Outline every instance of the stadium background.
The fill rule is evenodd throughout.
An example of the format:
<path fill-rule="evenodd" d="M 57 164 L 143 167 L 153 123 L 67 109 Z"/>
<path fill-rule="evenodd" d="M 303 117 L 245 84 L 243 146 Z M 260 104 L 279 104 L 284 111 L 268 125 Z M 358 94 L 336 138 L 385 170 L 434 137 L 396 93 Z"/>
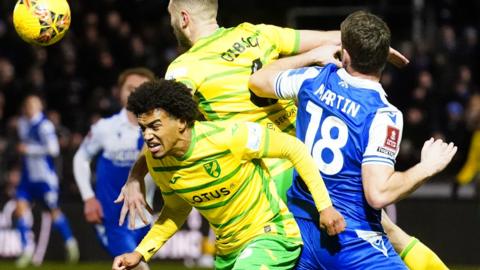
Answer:
<path fill-rule="evenodd" d="M 456 175 L 465 161 L 472 133 L 480 127 L 472 123 L 470 114 L 476 107 L 468 109 L 470 102 L 480 89 L 480 49 L 478 37 L 480 26 L 480 1 L 428 0 L 369 0 L 365 1 L 343 0 L 296 0 L 231 1 L 221 0 L 218 18 L 221 26 L 229 27 L 244 21 L 255 23 L 268 23 L 305 29 L 338 29 L 339 24 L 350 11 L 361 9 L 368 9 L 386 20 L 393 33 L 393 45 L 411 60 L 410 66 L 401 70 L 388 66 L 381 80 L 391 100 L 404 114 L 404 136 L 397 164 L 397 169 L 404 169 L 418 161 L 423 140 L 431 136 L 442 137 L 459 145 L 459 152 L 446 171 L 428 183 L 408 199 L 398 204 L 398 224 L 427 243 L 450 265 L 469 265 L 474 269 L 479 265 L 480 217 L 477 183 L 459 187 L 454 184 Z M 162 77 L 169 62 L 179 54 L 170 26 L 166 0 L 119 0 L 69 1 L 72 11 L 72 25 L 68 34 L 59 44 L 46 48 L 33 47 L 21 41 L 14 31 L 11 15 L 15 0 L 1 0 L 0 5 L 0 189 L 0 253 L 7 257 L 15 256 L 15 248 L 6 241 L 16 234 L 10 229 L 11 218 L 5 209 L 19 179 L 18 157 L 15 152 L 16 138 L 15 121 L 23 95 L 29 91 L 37 91 L 45 97 L 49 116 L 55 124 L 60 138 L 62 155 L 57 161 L 61 182 L 61 205 L 71 220 L 74 232 L 79 240 L 83 261 L 110 260 L 94 238 L 92 228 L 84 222 L 81 200 L 72 175 L 72 157 L 91 123 L 118 110 L 120 106 L 116 99 L 118 92 L 115 83 L 119 71 L 131 66 L 146 66 Z M 46 254 L 46 261 L 61 261 L 63 257 L 60 236 L 53 233 Z M 169 257 L 176 259 L 192 250 L 185 238 L 178 241 L 188 247 Z M 34 214 L 36 226 L 40 227 L 41 214 L 36 207 Z"/>

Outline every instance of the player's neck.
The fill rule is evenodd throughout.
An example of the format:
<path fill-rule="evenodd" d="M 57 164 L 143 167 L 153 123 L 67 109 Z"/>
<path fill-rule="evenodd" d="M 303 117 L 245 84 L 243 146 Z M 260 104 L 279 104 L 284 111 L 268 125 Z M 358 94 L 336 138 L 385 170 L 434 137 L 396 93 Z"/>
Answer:
<path fill-rule="evenodd" d="M 346 69 L 346 70 L 351 76 L 363 79 L 371 80 L 372 81 L 379 82 L 380 80 L 381 74 L 367 74 L 361 73 L 357 71 L 350 66 L 349 65 Z"/>
<path fill-rule="evenodd" d="M 201 24 L 199 24 L 195 27 L 195 31 L 192 31 L 192 35 L 191 39 L 193 45 L 194 44 L 199 40 L 202 38 L 207 37 L 213 34 L 219 27 L 218 23 L 214 20 L 213 21 L 209 21 Z"/>
<path fill-rule="evenodd" d="M 135 126 L 138 126 L 138 121 L 136 116 L 131 112 L 127 110 L 127 116 L 128 122 Z"/>
<path fill-rule="evenodd" d="M 183 133 L 181 133 L 178 139 L 172 152 L 171 152 L 173 156 L 177 158 L 181 158 L 185 156 L 189 149 L 190 145 L 192 141 L 192 130 L 191 128 L 187 128 Z"/>

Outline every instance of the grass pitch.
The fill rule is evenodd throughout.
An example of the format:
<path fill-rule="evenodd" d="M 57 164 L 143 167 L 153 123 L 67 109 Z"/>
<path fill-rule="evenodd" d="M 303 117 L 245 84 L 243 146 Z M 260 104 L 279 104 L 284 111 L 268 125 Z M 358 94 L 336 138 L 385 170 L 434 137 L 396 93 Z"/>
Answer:
<path fill-rule="evenodd" d="M 32 266 L 22 269 L 33 270 L 107 270 L 111 269 L 111 262 L 103 261 L 101 262 L 82 262 L 78 264 L 74 265 L 70 265 L 60 262 L 46 262 L 40 266 Z M 160 269 L 165 270 L 205 270 L 209 268 L 188 268 L 178 263 L 169 263 L 155 262 L 150 264 L 150 270 Z M 16 270 L 15 266 L 14 261 L 0 261 L 0 270 Z"/>

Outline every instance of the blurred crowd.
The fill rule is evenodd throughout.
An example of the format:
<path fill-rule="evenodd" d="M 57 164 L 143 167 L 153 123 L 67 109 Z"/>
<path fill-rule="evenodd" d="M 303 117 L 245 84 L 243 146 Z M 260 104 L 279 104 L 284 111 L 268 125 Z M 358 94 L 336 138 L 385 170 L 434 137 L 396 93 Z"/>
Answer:
<path fill-rule="evenodd" d="M 63 199 L 81 201 L 73 179 L 72 168 L 72 158 L 82 139 L 88 131 L 88 127 L 100 117 L 107 116 L 119 110 L 118 91 L 116 84 L 117 73 L 126 68 L 137 66 L 147 66 L 159 76 L 163 75 L 168 64 L 180 53 L 170 27 L 170 19 L 166 10 L 167 1 L 132 0 L 126 1 L 105 0 L 99 1 L 69 1 L 72 11 L 72 26 L 65 38 L 57 44 L 48 48 L 30 46 L 21 40 L 14 31 L 11 15 L 15 0 L 1 0 L 0 7 L 0 180 L 1 189 L 11 196 L 19 179 L 16 126 L 22 99 L 27 93 L 34 92 L 41 95 L 46 102 L 47 114 L 56 127 L 61 147 L 61 157 L 57 161 L 62 185 Z M 451 180 L 461 167 L 467 154 L 472 132 L 480 127 L 478 112 L 480 76 L 480 46 L 478 25 L 455 25 L 446 20 L 436 26 L 434 38 L 425 38 L 418 41 L 400 40 L 394 36 L 394 46 L 411 60 L 410 66 L 400 70 L 388 65 L 381 80 L 391 100 L 404 114 L 404 129 L 403 140 L 397 162 L 397 169 L 407 168 L 418 161 L 423 142 L 431 136 L 455 142 L 459 147 L 459 151 L 452 165 L 447 170 L 443 178 Z M 228 21 L 220 15 L 220 21 L 229 26 Z M 395 34 L 394 23 L 391 29 Z"/>

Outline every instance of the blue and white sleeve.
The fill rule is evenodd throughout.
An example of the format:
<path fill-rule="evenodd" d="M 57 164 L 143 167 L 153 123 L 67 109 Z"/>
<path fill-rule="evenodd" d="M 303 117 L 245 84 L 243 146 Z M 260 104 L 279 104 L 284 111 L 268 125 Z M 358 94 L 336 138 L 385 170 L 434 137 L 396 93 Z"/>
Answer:
<path fill-rule="evenodd" d="M 399 151 L 403 127 L 403 117 L 400 111 L 389 109 L 384 110 L 380 109 L 376 114 L 371 124 L 368 135 L 368 144 L 363 156 L 362 164 L 381 164 L 394 167 L 395 161 Z"/>
<path fill-rule="evenodd" d="M 50 121 L 44 121 L 39 128 L 39 133 L 41 144 L 35 144 L 27 143 L 27 149 L 26 151 L 28 155 L 49 155 L 55 157 L 59 155 L 60 149 L 59 145 L 58 138 L 55 132 L 55 128 Z"/>
<path fill-rule="evenodd" d="M 317 67 L 303 67 L 305 68 L 293 69 L 287 70 L 279 73 L 275 79 L 275 95 L 280 99 L 296 99 L 301 89 L 301 87 L 306 80 L 316 77 L 319 73 L 321 69 Z"/>
<path fill-rule="evenodd" d="M 73 161 L 73 169 L 74 177 L 81 195 L 83 202 L 95 196 L 92 186 L 91 182 L 91 172 L 90 163 L 92 159 L 102 148 L 102 138 L 103 136 L 101 120 L 100 122 L 92 126 L 90 131 L 83 141 L 81 145 L 75 154 Z"/>
<path fill-rule="evenodd" d="M 105 124 L 104 120 L 102 119 L 95 124 L 91 126 L 89 133 L 86 135 L 80 147 L 87 154 L 89 158 L 93 158 L 98 152 L 102 150 L 104 137 L 108 136 L 107 135 L 106 132 L 108 128 Z"/>

